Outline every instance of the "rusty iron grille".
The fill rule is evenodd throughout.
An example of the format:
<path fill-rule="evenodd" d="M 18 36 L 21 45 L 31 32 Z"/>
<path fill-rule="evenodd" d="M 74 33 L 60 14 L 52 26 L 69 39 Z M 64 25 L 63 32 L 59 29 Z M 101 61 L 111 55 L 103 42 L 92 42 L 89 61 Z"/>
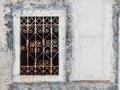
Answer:
<path fill-rule="evenodd" d="M 23 75 L 58 75 L 59 73 L 59 42 L 58 44 L 59 36 L 59 17 L 57 16 L 44 16 L 42 17 L 20 17 L 20 74 Z"/>

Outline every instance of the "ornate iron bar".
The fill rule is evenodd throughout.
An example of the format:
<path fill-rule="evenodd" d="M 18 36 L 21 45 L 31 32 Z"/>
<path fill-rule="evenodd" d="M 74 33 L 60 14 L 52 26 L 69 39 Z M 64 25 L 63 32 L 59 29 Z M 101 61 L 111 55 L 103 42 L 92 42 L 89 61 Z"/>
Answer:
<path fill-rule="evenodd" d="M 21 28 L 20 36 L 21 40 L 20 41 L 20 74 L 23 75 L 58 75 L 59 73 L 59 39 L 59 17 L 57 16 L 47 16 L 43 17 L 20 17 L 20 30 Z"/>

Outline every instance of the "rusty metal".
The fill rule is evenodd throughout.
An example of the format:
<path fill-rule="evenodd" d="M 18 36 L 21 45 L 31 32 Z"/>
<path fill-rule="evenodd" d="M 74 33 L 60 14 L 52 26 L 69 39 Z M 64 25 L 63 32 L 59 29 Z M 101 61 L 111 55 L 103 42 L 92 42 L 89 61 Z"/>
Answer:
<path fill-rule="evenodd" d="M 21 31 L 20 36 L 21 40 L 20 41 L 20 74 L 23 75 L 58 75 L 59 73 L 59 39 L 59 17 L 57 16 L 48 16 L 44 17 L 20 17 L 20 27 Z"/>

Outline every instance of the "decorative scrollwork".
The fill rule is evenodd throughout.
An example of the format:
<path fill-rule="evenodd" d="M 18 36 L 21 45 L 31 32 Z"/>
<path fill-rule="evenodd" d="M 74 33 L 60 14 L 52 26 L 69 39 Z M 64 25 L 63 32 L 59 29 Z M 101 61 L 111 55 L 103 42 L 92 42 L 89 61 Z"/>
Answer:
<path fill-rule="evenodd" d="M 58 57 L 59 51 L 59 44 L 58 46 L 59 38 L 59 21 L 59 17 L 56 16 L 52 17 L 48 16 L 42 17 L 32 17 L 28 16 L 30 17 L 21 17 L 20 20 L 20 24 L 21 34 L 20 32 L 21 39 L 20 43 L 21 47 L 20 46 L 21 53 L 20 58 L 21 62 L 20 67 L 21 73 L 19 74 L 24 75 L 58 75 L 59 73 L 59 55 Z"/>
<path fill-rule="evenodd" d="M 30 52 L 33 53 L 35 52 L 33 46 L 31 49 L 30 47 Z"/>
<path fill-rule="evenodd" d="M 48 28 L 45 28 L 44 32 L 47 33 L 51 32 L 50 31 L 50 28 L 46 27 Z"/>
<path fill-rule="evenodd" d="M 53 42 L 53 44 L 57 45 L 56 44 L 58 43 L 56 39 L 54 39 Z"/>
<path fill-rule="evenodd" d="M 35 27 L 29 27 L 29 29 L 28 33 L 34 33 L 34 31 Z"/>
<path fill-rule="evenodd" d="M 43 31 L 41 27 L 37 27 L 37 31 L 38 33 L 42 33 Z"/>
<path fill-rule="evenodd" d="M 57 47 L 53 47 L 53 53 L 57 53 L 58 49 Z"/>
<path fill-rule="evenodd" d="M 50 40 L 46 40 L 46 44 L 49 45 L 50 45 L 51 41 Z"/>
<path fill-rule="evenodd" d="M 23 33 L 25 33 L 26 35 L 27 31 L 27 27 L 25 26 L 21 27 L 22 34 Z"/>

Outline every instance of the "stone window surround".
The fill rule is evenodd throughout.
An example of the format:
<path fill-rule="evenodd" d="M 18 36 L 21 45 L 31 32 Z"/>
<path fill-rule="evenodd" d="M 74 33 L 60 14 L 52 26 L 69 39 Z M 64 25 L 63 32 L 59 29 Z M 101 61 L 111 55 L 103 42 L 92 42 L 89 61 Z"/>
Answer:
<path fill-rule="evenodd" d="M 54 82 L 59 81 L 64 82 L 66 80 L 65 77 L 65 71 L 63 65 L 64 67 L 64 63 L 66 59 L 64 58 L 66 57 L 65 52 L 65 41 L 66 43 L 65 34 L 65 10 L 53 10 L 55 9 L 51 10 L 32 10 L 26 9 L 24 10 L 18 10 L 13 12 L 13 36 L 14 40 L 13 41 L 14 45 L 13 48 L 14 46 L 15 57 L 15 61 L 13 63 L 13 82 L 46 82 L 46 81 L 50 82 Z M 20 55 L 19 49 L 20 43 L 20 35 L 19 37 L 20 29 L 20 16 L 59 16 L 60 19 L 59 24 L 59 37 L 60 35 L 59 44 L 59 59 L 60 57 L 59 64 L 60 62 L 59 69 L 60 67 L 59 71 L 59 75 L 53 76 L 26 76 L 28 75 L 24 76 L 21 76 L 20 73 L 20 59 L 19 55 Z"/>

